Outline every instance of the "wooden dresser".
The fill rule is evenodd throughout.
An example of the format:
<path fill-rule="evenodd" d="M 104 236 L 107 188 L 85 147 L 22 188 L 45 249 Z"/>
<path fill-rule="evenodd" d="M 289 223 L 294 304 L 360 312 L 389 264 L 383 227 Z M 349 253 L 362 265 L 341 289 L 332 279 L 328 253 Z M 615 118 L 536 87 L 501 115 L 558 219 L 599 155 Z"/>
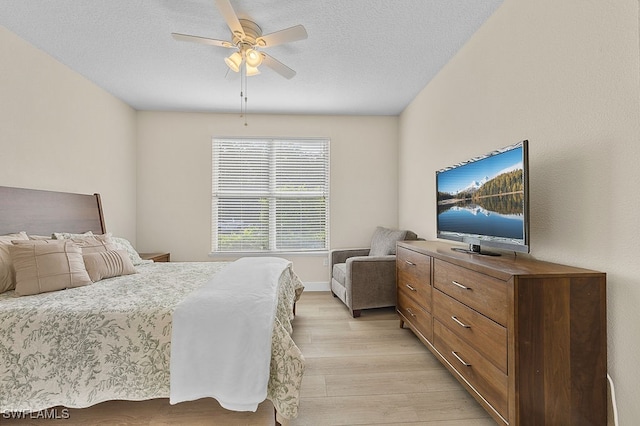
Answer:
<path fill-rule="evenodd" d="M 526 256 L 505 255 L 498 257 L 465 254 L 451 250 L 451 244 L 427 241 L 398 242 L 397 253 L 397 311 L 400 316 L 400 327 L 407 325 L 500 425 L 607 425 L 606 377 L 606 275 L 600 272 L 534 260 Z"/>

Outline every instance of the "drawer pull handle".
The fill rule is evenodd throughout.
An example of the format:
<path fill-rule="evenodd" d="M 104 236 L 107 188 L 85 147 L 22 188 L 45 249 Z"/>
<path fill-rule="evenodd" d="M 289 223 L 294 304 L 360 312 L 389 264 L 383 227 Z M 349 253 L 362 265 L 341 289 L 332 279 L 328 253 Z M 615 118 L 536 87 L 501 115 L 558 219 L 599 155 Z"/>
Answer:
<path fill-rule="evenodd" d="M 463 360 L 455 351 L 451 351 L 452 355 L 462 364 L 467 367 L 471 367 L 471 364 L 468 363 Z"/>
<path fill-rule="evenodd" d="M 416 264 L 408 260 L 405 260 L 406 264 L 410 265 L 411 266 L 416 266 Z"/>
<path fill-rule="evenodd" d="M 413 317 L 415 318 L 416 316 L 411 310 L 410 308 L 406 308 L 407 312 Z"/>
<path fill-rule="evenodd" d="M 458 287 L 463 289 L 466 290 L 471 290 L 471 288 L 469 287 L 467 287 L 462 284 L 457 282 L 458 281 L 452 280 L 451 283 Z"/>
<path fill-rule="evenodd" d="M 451 316 L 451 319 L 459 325 L 464 328 L 471 328 L 471 326 L 466 324 L 465 324 L 458 319 L 457 318 L 456 316 Z"/>
<path fill-rule="evenodd" d="M 408 284 L 405 284 L 406 287 L 412 291 L 414 291 L 415 293 L 416 290 L 417 289 Z"/>

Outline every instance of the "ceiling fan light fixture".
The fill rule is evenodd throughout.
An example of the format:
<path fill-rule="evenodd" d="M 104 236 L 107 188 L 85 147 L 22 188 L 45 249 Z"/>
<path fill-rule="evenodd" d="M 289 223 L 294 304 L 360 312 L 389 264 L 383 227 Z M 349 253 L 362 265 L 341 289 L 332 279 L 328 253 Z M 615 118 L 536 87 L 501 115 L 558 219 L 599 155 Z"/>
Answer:
<path fill-rule="evenodd" d="M 242 64 L 242 57 L 240 53 L 238 52 L 234 52 L 233 54 L 226 58 L 225 57 L 225 62 L 229 68 L 235 72 L 239 72 L 240 71 L 240 67 Z"/>
<path fill-rule="evenodd" d="M 245 56 L 248 67 L 249 66 L 257 68 L 262 62 L 263 57 L 262 56 L 258 51 L 252 48 L 250 48 L 245 52 Z"/>
<path fill-rule="evenodd" d="M 246 75 L 248 76 L 252 76 L 260 74 L 260 70 L 256 67 L 250 66 L 247 62 L 246 67 Z"/>
<path fill-rule="evenodd" d="M 271 33 L 263 36 L 261 27 L 251 20 L 238 18 L 235 12 L 230 0 L 215 0 L 216 5 L 231 31 L 231 40 L 221 40 L 198 36 L 178 33 L 172 33 L 173 38 L 180 41 L 190 41 L 224 48 L 235 49 L 233 53 L 224 59 L 227 66 L 233 71 L 241 74 L 240 82 L 241 115 L 246 117 L 247 109 L 247 77 L 260 74 L 259 66 L 262 64 L 289 80 L 295 76 L 296 72 L 271 56 L 257 49 L 275 46 L 285 43 L 306 39 L 308 36 L 306 30 L 302 25 L 298 25 Z"/>

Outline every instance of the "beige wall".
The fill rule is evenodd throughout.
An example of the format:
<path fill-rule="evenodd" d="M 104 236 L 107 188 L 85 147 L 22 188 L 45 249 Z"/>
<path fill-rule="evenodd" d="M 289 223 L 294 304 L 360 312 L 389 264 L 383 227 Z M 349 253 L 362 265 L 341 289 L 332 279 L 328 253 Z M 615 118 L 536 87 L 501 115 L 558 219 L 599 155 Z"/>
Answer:
<path fill-rule="evenodd" d="M 210 242 L 211 136 L 317 136 L 331 138 L 331 247 L 367 246 L 376 225 L 397 226 L 397 151 L 398 117 L 278 116 L 250 115 L 248 127 L 237 115 L 182 113 L 137 112 L 76 73 L 5 29 L 0 27 L 0 110 L 0 185 L 85 193 L 99 192 L 102 196 L 108 231 L 131 240 L 139 251 L 169 250 L 174 260 L 209 260 Z M 305 282 L 327 283 L 330 269 L 325 265 L 326 257 L 300 256 L 294 258 L 296 269 Z"/>
<path fill-rule="evenodd" d="M 640 270 L 637 246 L 640 235 L 640 197 L 636 191 L 640 186 L 640 150 L 639 21 L 637 0 L 586 2 L 578 0 L 552 1 L 506 0 L 502 6 L 401 115 L 399 160 L 400 188 L 399 226 L 414 229 L 431 238 L 435 238 L 435 217 L 434 170 L 527 138 L 530 152 L 531 255 L 537 258 L 601 270 L 608 274 L 608 366 L 616 388 L 621 425 L 635 424 L 640 418 L 640 408 L 636 397 L 640 381 L 640 365 L 637 360 L 640 349 Z"/>
<path fill-rule="evenodd" d="M 128 106 L 7 30 L 0 25 L 0 185 L 83 193 L 100 193 L 104 204 L 107 229 L 115 234 L 131 239 L 135 244 L 136 230 L 135 218 L 136 192 L 135 111 Z"/>
<path fill-rule="evenodd" d="M 172 259 L 193 261 L 212 260 L 208 257 L 211 247 L 211 140 L 213 136 L 330 137 L 331 169 L 330 219 L 332 247 L 367 247 L 376 225 L 397 226 L 397 151 L 398 117 L 304 116 L 250 115 L 246 128 L 238 114 L 171 113 L 167 112 L 139 112 L 138 117 L 138 204 L 137 217 L 139 250 L 148 251 L 165 250 L 171 252 Z M 329 282 L 329 269 L 324 263 L 326 257 L 298 256 L 291 257 L 302 280 L 306 282 Z"/>

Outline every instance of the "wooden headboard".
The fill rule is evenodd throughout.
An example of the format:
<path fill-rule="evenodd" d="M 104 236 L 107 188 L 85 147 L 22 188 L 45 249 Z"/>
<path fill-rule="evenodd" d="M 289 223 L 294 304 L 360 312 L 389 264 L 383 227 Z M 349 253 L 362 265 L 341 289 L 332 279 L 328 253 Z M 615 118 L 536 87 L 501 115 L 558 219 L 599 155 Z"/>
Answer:
<path fill-rule="evenodd" d="M 89 231 L 99 234 L 107 233 L 99 194 L 90 195 L 8 187 L 0 186 L 0 235 L 24 231 L 33 235 L 50 235 L 55 232 L 83 233 Z"/>

